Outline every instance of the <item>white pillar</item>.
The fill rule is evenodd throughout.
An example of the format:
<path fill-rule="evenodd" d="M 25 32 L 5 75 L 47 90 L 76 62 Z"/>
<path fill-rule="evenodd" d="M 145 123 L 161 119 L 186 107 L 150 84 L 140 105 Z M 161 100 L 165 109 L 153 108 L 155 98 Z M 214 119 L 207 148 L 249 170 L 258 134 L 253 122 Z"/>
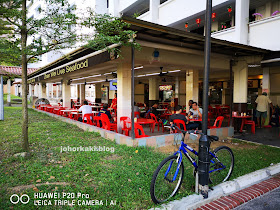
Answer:
<path fill-rule="evenodd" d="M 54 91 L 53 84 L 52 82 L 51 84 L 51 98 L 54 98 L 54 94 L 52 93 L 54 93 L 53 89 Z"/>
<path fill-rule="evenodd" d="M 120 133 L 121 129 L 120 117 L 125 116 L 131 117 L 131 64 L 128 62 L 123 62 L 118 64 L 117 75 L 118 84 L 117 95 L 117 118 L 118 130 Z"/>
<path fill-rule="evenodd" d="M 158 103 L 159 99 L 159 79 L 156 77 L 152 77 L 150 78 L 149 79 L 149 106 L 152 106 L 154 103 Z"/>
<path fill-rule="evenodd" d="M 248 65 L 246 61 L 238 61 L 236 65 L 234 67 L 233 65 L 234 79 L 233 97 L 234 109 L 232 110 L 236 111 L 243 112 L 247 111 L 247 105 L 248 85 Z"/>
<path fill-rule="evenodd" d="M 249 14 L 249 8 L 250 0 L 236 0 L 235 17 L 235 24 L 236 42 L 243 44 L 248 44 L 248 32 Z"/>
<path fill-rule="evenodd" d="M 78 101 L 78 97 L 80 100 L 80 85 L 78 83 L 76 86 L 76 95 Z M 80 102 L 80 101 L 79 100 L 79 102 Z"/>
<path fill-rule="evenodd" d="M 39 98 L 46 98 L 46 83 L 39 83 Z"/>
<path fill-rule="evenodd" d="M 199 91 L 199 82 L 198 84 L 199 76 L 199 71 L 197 70 L 187 70 L 186 75 L 186 110 L 188 113 L 189 109 L 189 105 L 188 107 L 189 100 L 193 100 L 193 101 L 198 103 Z"/>
<path fill-rule="evenodd" d="M 7 82 L 7 93 L 8 91 L 7 100 L 7 105 L 10 106 L 11 106 L 11 79 L 8 79 Z"/>
<path fill-rule="evenodd" d="M 56 84 L 56 98 L 60 97 L 59 96 L 58 92 L 59 90 L 59 84 Z"/>
<path fill-rule="evenodd" d="M 179 88 L 180 90 L 179 83 L 179 79 L 180 78 L 176 77 L 175 84 L 175 98 L 179 98 Z"/>
<path fill-rule="evenodd" d="M 71 86 L 67 84 L 68 82 L 68 80 L 64 79 L 62 85 L 62 95 L 63 103 L 63 107 L 67 107 L 70 108 L 71 106 Z"/>
<path fill-rule="evenodd" d="M 81 103 L 83 103 L 85 99 L 85 84 L 80 84 L 80 92 L 79 96 L 80 94 L 80 99 Z"/>
<path fill-rule="evenodd" d="M 156 23 L 158 23 L 159 15 L 159 10 L 160 0 L 150 0 L 150 10 L 151 22 Z"/>
<path fill-rule="evenodd" d="M 109 14 L 112 14 L 112 16 L 119 17 L 120 17 L 119 8 L 119 0 L 109 0 Z"/>
<path fill-rule="evenodd" d="M 262 92 L 266 92 L 268 95 L 269 98 L 270 94 L 270 71 L 269 67 L 265 67 L 264 69 L 263 67 L 263 72 L 262 87 Z M 270 105 L 267 104 L 267 108 L 268 112 L 267 111 L 267 116 L 270 116 Z M 265 123 L 265 125 L 268 125 L 269 123 L 269 119 L 270 121 L 269 117 L 267 117 Z"/>

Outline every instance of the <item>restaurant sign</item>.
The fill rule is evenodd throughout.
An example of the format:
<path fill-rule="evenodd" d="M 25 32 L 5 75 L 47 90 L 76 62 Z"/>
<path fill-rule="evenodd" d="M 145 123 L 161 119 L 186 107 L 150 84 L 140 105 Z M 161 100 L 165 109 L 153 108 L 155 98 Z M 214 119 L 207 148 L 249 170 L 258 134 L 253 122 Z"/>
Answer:
<path fill-rule="evenodd" d="M 102 53 L 89 58 L 81 60 L 71 64 L 65 66 L 46 73 L 35 78 L 30 79 L 28 80 L 28 84 L 39 82 L 39 81 L 48 79 L 70 73 L 76 71 L 85 69 L 104 62 L 112 60 L 110 55 L 108 52 L 104 52 Z M 116 55 L 115 55 L 116 57 L 118 56 Z"/>

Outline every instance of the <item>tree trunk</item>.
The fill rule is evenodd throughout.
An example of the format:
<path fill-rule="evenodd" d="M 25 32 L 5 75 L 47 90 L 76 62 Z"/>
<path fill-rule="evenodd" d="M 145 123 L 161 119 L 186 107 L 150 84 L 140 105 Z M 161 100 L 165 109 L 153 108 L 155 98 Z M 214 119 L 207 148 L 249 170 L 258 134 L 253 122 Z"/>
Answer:
<path fill-rule="evenodd" d="M 21 48 L 22 54 L 21 52 L 22 60 L 22 130 L 23 146 L 23 150 L 27 152 L 29 151 L 28 134 L 28 112 L 27 93 L 27 57 L 26 53 L 27 37 L 26 15 L 26 0 L 22 0 L 22 19 L 21 38 Z"/>

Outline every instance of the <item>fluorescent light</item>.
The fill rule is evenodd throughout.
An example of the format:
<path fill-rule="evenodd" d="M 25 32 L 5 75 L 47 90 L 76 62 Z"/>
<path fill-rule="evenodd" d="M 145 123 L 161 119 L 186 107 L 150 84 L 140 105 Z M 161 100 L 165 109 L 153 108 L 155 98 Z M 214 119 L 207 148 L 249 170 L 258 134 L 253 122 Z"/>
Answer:
<path fill-rule="evenodd" d="M 74 81 L 88 78 L 98 77 L 103 75 L 99 74 L 97 75 L 96 75 L 85 77 L 73 79 L 71 80 Z"/>
<path fill-rule="evenodd" d="M 159 75 L 161 73 L 152 73 L 150 74 L 146 74 L 146 76 Z"/>
<path fill-rule="evenodd" d="M 147 75 L 145 75 L 139 75 L 136 77 L 143 77 Z"/>
<path fill-rule="evenodd" d="M 113 73 L 114 72 L 110 72 L 108 73 L 103 74 L 105 75 L 109 75 Z"/>
<path fill-rule="evenodd" d="M 248 65 L 248 67 L 253 68 L 262 66 L 257 64 L 251 64 L 253 65 Z"/>
<path fill-rule="evenodd" d="M 168 71 L 168 73 L 176 72 L 180 72 L 182 70 L 171 70 L 173 71 Z"/>
<path fill-rule="evenodd" d="M 140 67 L 134 67 L 134 70 L 141 69 L 144 67 L 142 66 L 138 66 Z"/>

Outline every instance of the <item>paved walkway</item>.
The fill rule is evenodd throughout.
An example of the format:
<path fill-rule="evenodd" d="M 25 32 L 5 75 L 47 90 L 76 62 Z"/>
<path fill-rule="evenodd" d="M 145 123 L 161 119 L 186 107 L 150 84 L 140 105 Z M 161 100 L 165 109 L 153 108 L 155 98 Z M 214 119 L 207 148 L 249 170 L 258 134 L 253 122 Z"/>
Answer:
<path fill-rule="evenodd" d="M 260 143 L 267 145 L 271 145 L 280 147 L 280 128 L 276 127 L 271 127 L 273 128 L 256 128 L 256 132 L 257 133 L 253 134 L 249 132 L 251 131 L 242 133 L 243 134 L 237 133 L 233 137 L 241 139 L 255 142 Z"/>
<path fill-rule="evenodd" d="M 252 200 L 247 203 L 244 204 L 234 209 L 239 210 L 268 210 L 266 209 L 272 210 L 276 210 L 280 209 L 280 187 L 278 188 L 265 194 L 264 195 Z"/>
<path fill-rule="evenodd" d="M 265 194 L 266 198 L 268 196 L 269 201 L 273 206 L 273 200 L 270 201 L 269 196 L 269 195 L 265 193 L 271 192 L 271 191 L 280 187 L 280 174 L 278 174 L 278 175 L 254 185 L 227 196 L 224 196 L 220 198 L 202 206 L 196 209 L 199 210 L 226 210 L 235 208 L 239 206 L 241 210 L 243 207 L 242 203 L 243 204 L 248 202 L 252 200 L 257 198 L 264 199 L 259 196 L 261 196 Z M 279 193 L 274 194 L 272 191 L 272 194 L 277 197 L 275 197 L 276 201 L 278 197 L 278 201 L 279 199 Z M 262 203 L 262 207 L 264 207 L 264 203 L 261 201 L 258 202 Z M 259 208 L 262 209 L 274 209 L 272 208 Z M 249 204 L 248 205 L 255 205 L 253 204 L 247 203 Z M 244 209 L 246 209 L 246 207 L 244 204 Z M 256 205 L 259 203 L 255 203 Z M 250 206 L 248 207 L 250 210 Z"/>

